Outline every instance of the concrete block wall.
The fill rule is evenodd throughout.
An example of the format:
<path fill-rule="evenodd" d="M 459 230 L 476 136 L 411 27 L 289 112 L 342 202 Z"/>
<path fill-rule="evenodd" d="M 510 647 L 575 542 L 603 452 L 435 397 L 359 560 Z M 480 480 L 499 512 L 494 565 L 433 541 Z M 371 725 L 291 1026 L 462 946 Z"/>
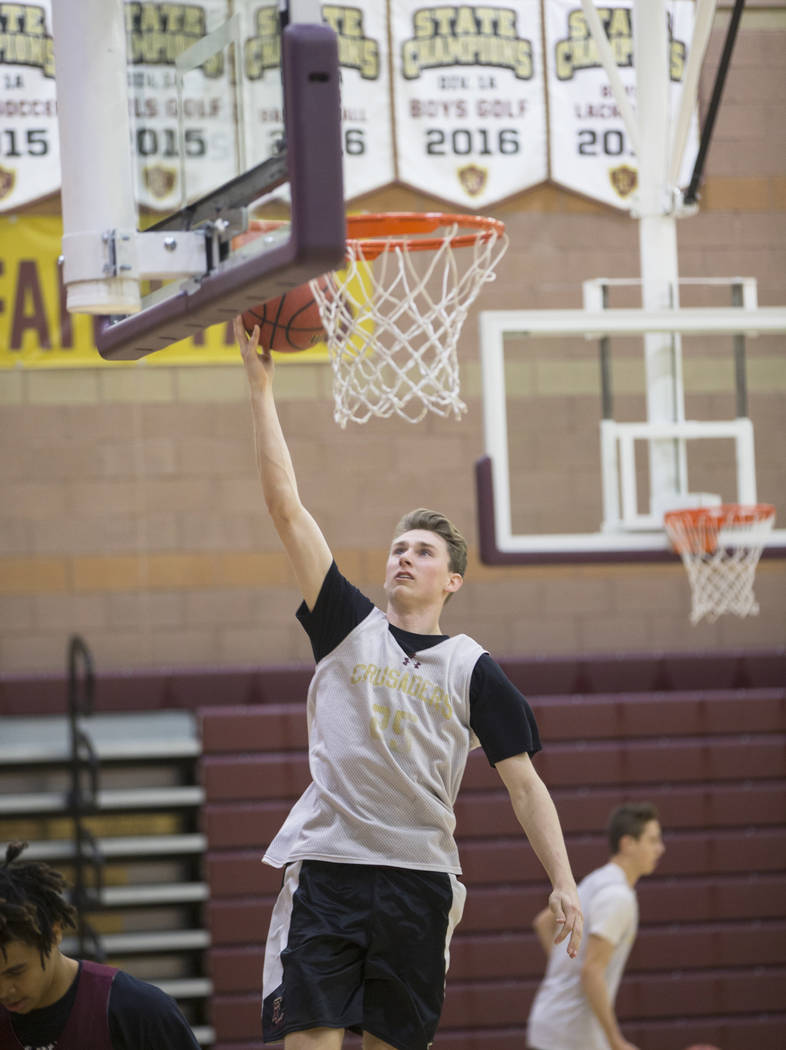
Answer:
<path fill-rule="evenodd" d="M 0 374 L 0 486 L 0 671 L 61 669 L 69 632 L 83 633 L 103 668 L 296 663 L 311 660 L 307 640 L 292 617 L 299 595 L 264 510 L 255 472 L 244 378 L 239 366 L 145 368 L 7 371 Z M 689 627 L 689 589 L 680 564 L 487 568 L 478 563 L 473 463 L 484 453 L 478 347 L 477 309 L 579 307 L 583 279 L 638 274 L 638 231 L 630 217 L 546 184 L 493 209 L 507 224 L 512 247 L 465 327 L 460 346 L 463 391 L 469 410 L 463 420 L 377 421 L 340 431 L 333 422 L 329 365 L 290 360 L 278 369 L 278 398 L 304 498 L 323 527 L 343 570 L 379 601 L 385 549 L 400 512 L 421 504 L 438 506 L 462 526 L 473 550 L 465 590 L 446 610 L 444 629 L 470 631 L 496 655 L 608 652 L 622 648 L 703 650 L 779 645 L 786 634 L 786 560 L 763 560 L 756 576 L 761 615 Z M 786 3 L 755 4 L 745 13 L 708 160 L 699 215 L 680 221 L 678 232 L 681 276 L 756 276 L 762 306 L 786 303 L 786 155 L 782 122 Z M 514 432 L 514 521 L 522 530 L 595 530 L 601 517 L 596 427 L 600 414 L 596 348 L 575 339 L 556 346 L 535 345 L 511 368 L 509 410 Z M 786 527 L 786 344 L 773 336 L 748 341 L 749 410 L 755 426 L 759 498 L 776 503 L 780 527 Z M 722 346 L 694 340 L 685 354 L 687 413 L 696 418 L 731 418 L 735 407 L 730 339 Z M 644 418 L 640 350 L 629 341 L 614 350 L 615 411 L 620 419 Z M 731 448 L 709 443 L 690 467 L 699 486 L 731 496 Z M 369 210 L 435 210 L 441 202 L 398 186 L 358 202 Z M 701 82 L 701 108 L 706 111 L 730 6 L 721 4 Z M 684 302 L 726 304 L 725 292 L 690 290 Z"/>

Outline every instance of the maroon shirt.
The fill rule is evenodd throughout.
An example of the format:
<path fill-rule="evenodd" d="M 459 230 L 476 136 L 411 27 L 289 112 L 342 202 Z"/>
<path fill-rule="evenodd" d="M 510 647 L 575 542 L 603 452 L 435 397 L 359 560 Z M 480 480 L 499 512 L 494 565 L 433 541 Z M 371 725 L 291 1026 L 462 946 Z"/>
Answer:
<path fill-rule="evenodd" d="M 80 974 L 62 998 L 52 1005 L 24 1014 L 10 1014 L 0 1006 L 0 1050 L 18 1050 L 27 1046 L 37 1050 L 95 1050 L 141 1050 L 152 1047 L 168 1050 L 199 1050 L 199 1046 L 189 1025 L 175 1001 L 158 987 L 138 979 L 123 971 L 92 963 L 82 962 Z M 85 1019 L 89 1021 L 87 1043 L 83 1037 Z"/>
<path fill-rule="evenodd" d="M 75 999 L 67 1021 L 57 1041 L 57 1050 L 84 1050 L 88 1047 L 92 1050 L 113 1050 L 109 1029 L 108 1008 L 110 993 L 117 969 L 84 960 L 81 965 Z M 0 1005 L 0 1047 L 9 1050 L 23 1050 L 23 1045 L 16 1036 L 11 1022 L 12 1014 Z"/>

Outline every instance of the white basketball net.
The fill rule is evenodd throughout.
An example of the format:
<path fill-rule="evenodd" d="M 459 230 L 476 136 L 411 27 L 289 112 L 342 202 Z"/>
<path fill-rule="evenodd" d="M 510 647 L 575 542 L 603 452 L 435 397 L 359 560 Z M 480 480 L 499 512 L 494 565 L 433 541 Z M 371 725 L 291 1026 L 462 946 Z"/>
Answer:
<path fill-rule="evenodd" d="M 456 345 L 469 308 L 486 282 L 494 279 L 493 268 L 507 247 L 507 236 L 491 228 L 469 245 L 456 246 L 452 243 L 460 228 L 456 225 L 443 232 L 443 244 L 434 250 L 418 250 L 394 244 L 374 249 L 367 260 L 361 242 L 349 240 L 346 269 L 332 275 L 332 286 L 325 291 L 314 281 L 311 286 L 320 310 L 334 372 L 335 421 L 343 428 L 348 421 L 363 423 L 373 416 L 385 418 L 395 414 L 412 423 L 420 422 L 429 411 L 443 417 L 460 417 L 467 409 L 461 398 Z"/>
<path fill-rule="evenodd" d="M 703 618 L 712 623 L 723 613 L 732 613 L 740 617 L 758 614 L 759 608 L 753 590 L 755 571 L 767 536 L 773 527 L 774 508 L 764 505 L 745 507 L 727 505 L 707 508 L 694 517 L 677 512 L 665 515 L 665 528 L 675 548 L 680 554 L 687 573 L 692 595 L 691 623 L 696 624 Z"/>

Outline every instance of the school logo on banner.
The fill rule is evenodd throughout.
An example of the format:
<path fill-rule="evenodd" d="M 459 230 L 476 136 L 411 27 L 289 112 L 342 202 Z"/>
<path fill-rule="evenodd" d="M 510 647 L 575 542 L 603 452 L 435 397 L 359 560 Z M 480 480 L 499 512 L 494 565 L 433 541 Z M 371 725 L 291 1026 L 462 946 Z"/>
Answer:
<path fill-rule="evenodd" d="M 482 168 L 473 164 L 458 169 L 458 176 L 461 183 L 467 194 L 471 197 L 478 197 L 483 191 L 487 183 L 489 173 L 487 168 Z"/>
<path fill-rule="evenodd" d="M 393 0 L 390 5 L 393 55 L 396 141 L 399 181 L 449 202 L 479 208 L 511 196 L 545 180 L 547 174 L 545 100 L 541 50 L 540 0 L 525 0 L 505 5 L 424 5 L 421 0 Z"/>
<path fill-rule="evenodd" d="M 615 192 L 622 200 L 626 199 L 634 192 L 638 185 L 638 174 L 637 170 L 626 165 L 622 165 L 618 167 L 610 169 L 609 173 L 609 177 Z"/>
<path fill-rule="evenodd" d="M 0 166 L 0 201 L 9 196 L 13 190 L 16 180 L 16 171 L 12 169 L 6 169 Z"/>
<path fill-rule="evenodd" d="M 60 166 L 51 11 L 51 0 L 39 0 L 34 4 L 20 3 L 0 4 L 0 211 L 9 211 L 56 192 L 60 185 Z"/>
<path fill-rule="evenodd" d="M 550 123 L 550 179 L 574 191 L 616 207 L 629 209 L 638 184 L 638 162 L 581 4 L 576 0 L 547 0 L 545 26 Z M 636 87 L 633 26 L 634 4 L 631 0 L 596 8 L 623 84 L 635 111 Z M 674 0 L 669 6 L 666 29 L 669 35 L 670 105 L 675 116 L 679 109 L 689 40 L 693 34 L 694 4 L 689 0 Z M 687 183 L 698 148 L 698 122 L 694 114 L 679 182 Z"/>
<path fill-rule="evenodd" d="M 178 173 L 176 168 L 156 164 L 146 167 L 141 171 L 144 184 L 154 199 L 162 201 L 170 197 L 175 187 Z"/>

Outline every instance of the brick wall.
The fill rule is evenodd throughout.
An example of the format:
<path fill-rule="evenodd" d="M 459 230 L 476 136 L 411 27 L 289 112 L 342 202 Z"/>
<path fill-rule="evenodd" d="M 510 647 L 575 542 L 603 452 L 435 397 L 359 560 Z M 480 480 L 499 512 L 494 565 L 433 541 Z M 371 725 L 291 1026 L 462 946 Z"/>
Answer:
<path fill-rule="evenodd" d="M 0 376 L 0 430 L 6 454 L 0 460 L 0 670 L 59 670 L 70 631 L 84 633 L 101 667 L 308 662 L 309 645 L 291 615 L 299 598 L 264 510 L 255 475 L 244 380 L 240 368 L 141 368 L 3 372 Z M 688 626 L 689 588 L 678 562 L 657 566 L 626 565 L 492 569 L 477 563 L 473 466 L 483 452 L 476 310 L 467 322 L 460 349 L 468 414 L 461 422 L 430 419 L 415 427 L 388 420 L 340 431 L 332 421 L 329 366 L 292 360 L 278 370 L 278 398 L 305 500 L 320 521 L 344 571 L 379 601 L 385 545 L 401 510 L 420 504 L 439 506 L 464 528 L 473 550 L 466 587 L 445 612 L 445 630 L 468 629 L 496 654 L 598 652 L 620 649 L 714 649 L 781 644 L 786 623 L 786 561 L 763 560 L 756 580 L 760 617 Z M 678 225 L 681 276 L 755 276 L 762 306 L 786 302 L 786 161 L 782 123 L 786 5 L 758 4 L 744 16 L 709 158 L 701 211 Z M 514 517 L 518 528 L 595 530 L 599 523 L 597 432 L 599 401 L 595 348 L 577 341 L 534 351 L 510 380 L 511 413 L 516 433 Z M 579 307 L 582 279 L 638 274 L 638 233 L 631 219 L 547 184 L 493 209 L 507 223 L 512 247 L 478 305 L 483 309 Z M 786 525 L 786 358 L 783 338 L 760 338 L 748 344 L 749 409 L 756 431 L 759 496 L 778 505 L 780 527 Z M 730 350 L 697 342 L 685 356 L 688 414 L 698 418 L 732 418 L 734 401 Z M 626 346 L 615 352 L 614 381 L 618 418 L 643 418 L 640 351 Z M 730 484 L 730 448 L 699 454 L 695 477 L 710 489 Z M 367 209 L 434 209 L 440 202 L 396 187 L 361 202 Z M 713 35 L 699 93 L 705 110 L 722 44 L 724 14 Z"/>

